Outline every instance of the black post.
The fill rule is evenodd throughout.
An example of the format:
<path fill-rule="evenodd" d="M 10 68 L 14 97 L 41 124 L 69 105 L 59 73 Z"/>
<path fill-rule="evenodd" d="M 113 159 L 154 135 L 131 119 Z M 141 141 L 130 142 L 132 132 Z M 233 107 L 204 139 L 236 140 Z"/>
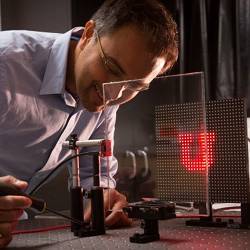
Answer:
<path fill-rule="evenodd" d="M 246 228 L 250 228 L 250 203 L 241 203 L 241 223 L 242 227 Z"/>
<path fill-rule="evenodd" d="M 94 186 L 98 187 L 99 185 L 100 187 L 100 163 L 99 152 L 95 152 L 97 153 L 93 154 L 93 182 Z"/>
<path fill-rule="evenodd" d="M 73 187 L 70 189 L 71 197 L 71 217 L 80 221 L 84 222 L 83 218 L 84 214 L 83 203 L 83 189 L 80 187 Z M 73 222 L 71 222 L 71 231 L 77 234 L 78 231 L 82 226 Z"/>
<path fill-rule="evenodd" d="M 92 229 L 96 234 L 97 235 L 101 234 L 105 234 L 105 220 L 104 209 L 104 205 L 103 188 L 101 187 L 93 187 L 91 191 L 91 198 L 92 216 Z"/>

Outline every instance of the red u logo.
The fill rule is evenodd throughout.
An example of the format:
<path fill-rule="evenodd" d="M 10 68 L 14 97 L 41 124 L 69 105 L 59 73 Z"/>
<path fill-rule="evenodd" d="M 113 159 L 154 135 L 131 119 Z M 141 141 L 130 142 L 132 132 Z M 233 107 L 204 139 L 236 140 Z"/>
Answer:
<path fill-rule="evenodd" d="M 201 133 L 196 136 L 196 139 L 194 134 L 188 133 L 179 134 L 178 137 L 179 142 L 181 147 L 181 164 L 189 171 L 194 171 L 201 172 L 206 170 L 206 166 L 209 168 L 214 162 L 214 154 L 213 156 L 214 150 L 213 150 L 215 139 L 215 133 L 213 132 L 208 132 L 205 139 L 205 133 Z"/>

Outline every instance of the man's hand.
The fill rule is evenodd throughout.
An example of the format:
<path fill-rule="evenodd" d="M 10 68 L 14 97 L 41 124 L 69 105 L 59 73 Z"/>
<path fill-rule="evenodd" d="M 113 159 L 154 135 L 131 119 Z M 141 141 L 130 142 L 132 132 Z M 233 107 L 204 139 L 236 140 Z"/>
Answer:
<path fill-rule="evenodd" d="M 130 226 L 132 223 L 132 219 L 129 219 L 122 209 L 124 207 L 128 204 L 125 196 L 114 189 L 109 189 L 104 191 L 104 205 L 106 218 L 105 219 L 105 225 L 109 227 L 113 227 Z M 91 208 L 90 203 L 89 205 L 85 210 L 84 215 L 84 219 L 85 221 L 89 221 L 91 216 Z"/>
<path fill-rule="evenodd" d="M 0 248 L 2 248 L 9 244 L 12 239 L 11 233 L 15 228 L 17 224 L 18 220 L 18 218 L 22 215 L 23 211 L 23 209 L 30 207 L 31 203 L 31 201 L 29 198 L 21 196 L 0 196 Z M 17 187 L 15 188 L 23 189 L 27 187 L 27 183 L 23 181 L 21 181 L 11 176 L 3 176 L 5 177 L 0 177 L 0 182 L 8 184 Z"/>

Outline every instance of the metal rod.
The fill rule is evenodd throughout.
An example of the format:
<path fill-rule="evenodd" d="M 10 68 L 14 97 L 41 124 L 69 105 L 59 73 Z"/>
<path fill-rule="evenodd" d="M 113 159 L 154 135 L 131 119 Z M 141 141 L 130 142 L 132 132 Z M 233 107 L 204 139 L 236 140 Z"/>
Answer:
<path fill-rule="evenodd" d="M 94 140 L 90 140 L 80 141 L 76 141 L 75 145 L 78 147 L 84 147 L 97 146 L 101 145 L 104 140 L 102 139 L 96 139 Z M 63 142 L 62 146 L 65 147 L 67 147 L 68 148 L 70 144 L 70 142 L 68 141 L 64 141 L 66 142 Z"/>
<path fill-rule="evenodd" d="M 80 172 L 79 168 L 80 162 L 79 156 L 78 156 L 72 160 L 72 186 L 75 187 L 79 187 L 80 185 Z M 72 149 L 72 156 L 78 155 L 79 153 L 79 149 L 78 147 L 74 147 L 76 148 Z"/>

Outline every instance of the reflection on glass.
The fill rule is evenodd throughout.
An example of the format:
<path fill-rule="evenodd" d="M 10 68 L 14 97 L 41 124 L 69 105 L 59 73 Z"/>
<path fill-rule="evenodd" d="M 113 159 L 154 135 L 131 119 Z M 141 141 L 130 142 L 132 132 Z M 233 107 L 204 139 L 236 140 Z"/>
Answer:
<path fill-rule="evenodd" d="M 213 166 L 213 143 L 216 138 L 212 131 L 206 131 L 206 120 L 203 73 L 199 73 L 160 77 L 154 79 L 151 84 L 146 86 L 141 79 L 138 80 L 107 83 L 104 84 L 103 91 L 104 101 L 106 108 L 111 105 L 120 103 L 132 93 L 136 93 L 129 102 L 120 106 L 117 115 L 114 154 L 118 160 L 119 168 L 116 178 L 117 182 L 117 189 L 128 197 L 129 202 L 133 202 L 151 198 L 179 203 L 188 202 L 208 202 L 208 167 Z M 131 158 L 126 155 L 126 152 L 132 152 L 135 156 L 135 162 L 131 164 Z M 107 138 L 110 136 L 106 134 Z"/>

